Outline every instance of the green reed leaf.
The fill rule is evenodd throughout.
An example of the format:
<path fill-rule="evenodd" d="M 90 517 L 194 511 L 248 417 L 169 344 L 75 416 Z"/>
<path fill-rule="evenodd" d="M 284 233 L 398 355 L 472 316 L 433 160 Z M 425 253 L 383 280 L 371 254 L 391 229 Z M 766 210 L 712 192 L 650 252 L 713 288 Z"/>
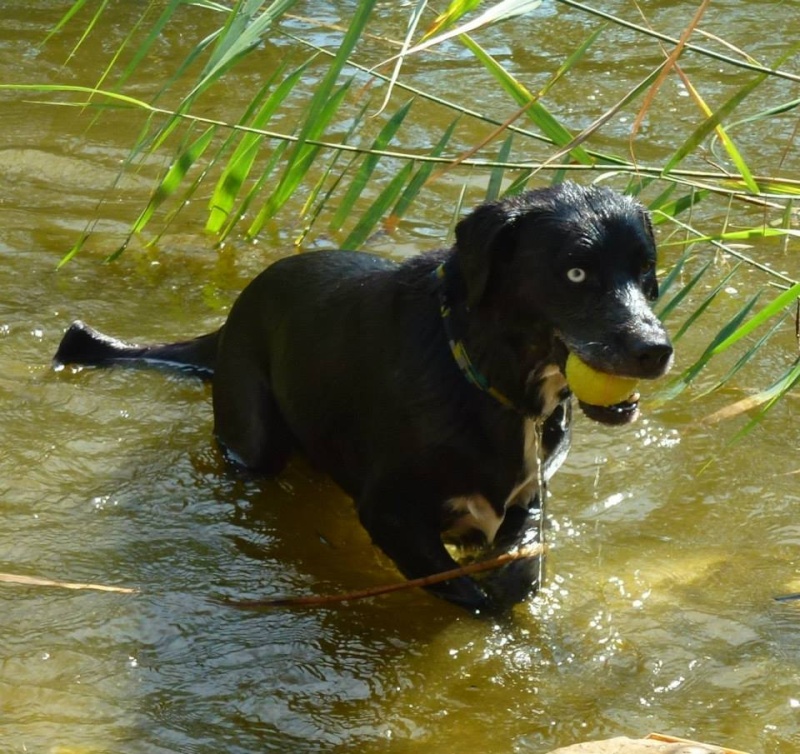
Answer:
<path fill-rule="evenodd" d="M 266 221 L 272 217 L 282 207 L 299 185 L 313 163 L 321 147 L 298 136 L 293 149 L 287 157 L 283 175 L 277 186 L 248 229 L 248 234 L 251 238 L 258 234 Z M 319 124 L 328 123 L 340 106 L 352 82 L 352 79 L 344 83 L 323 105 L 319 115 Z"/>
<path fill-rule="evenodd" d="M 746 323 L 731 332 L 720 342 L 713 346 L 712 356 L 726 350 L 735 343 L 759 327 L 786 307 L 795 303 L 800 296 L 800 282 L 787 289 L 761 310 Z"/>
<path fill-rule="evenodd" d="M 217 234 L 231 214 L 241 187 L 249 176 L 264 138 L 261 134 L 249 130 L 241 135 L 238 145 L 219 178 L 209 203 L 209 215 L 206 225 L 206 230 Z M 278 72 L 277 70 L 262 89 L 259 97 L 255 98 L 242 120 L 246 125 L 250 119 L 250 112 L 257 102 L 261 103 L 249 124 L 249 129 L 261 129 L 268 123 L 288 95 L 293 91 L 312 60 L 308 60 L 282 80 L 273 93 L 265 95 Z"/>
<path fill-rule="evenodd" d="M 665 321 L 673 311 L 691 292 L 704 276 L 713 263 L 713 259 L 709 259 L 686 284 L 684 284 L 671 300 L 661 308 L 658 314 L 661 320 Z M 676 264 L 675 270 L 680 269 Z"/>
<path fill-rule="evenodd" d="M 426 183 L 432 172 L 434 166 L 433 162 L 423 162 L 418 168 L 414 176 L 408 184 L 392 209 L 389 224 L 393 225 L 404 215 Z M 459 121 L 458 116 L 447 127 L 430 153 L 434 157 L 439 157 L 447 146 Z"/>
<path fill-rule="evenodd" d="M 789 311 L 785 311 L 776 317 L 769 330 L 751 346 L 742 355 L 723 377 L 718 380 L 713 386 L 699 393 L 698 398 L 713 392 L 719 389 L 728 383 L 768 342 L 772 337 L 781 327 L 789 315 Z"/>
<path fill-rule="evenodd" d="M 755 293 L 719 331 L 697 360 L 660 392 L 658 398 L 662 400 L 670 400 L 682 393 L 691 382 L 710 361 L 718 344 L 724 342 L 732 332 L 735 332 L 752 309 L 760 296 L 761 291 Z"/>
<path fill-rule="evenodd" d="M 343 242 L 343 248 L 350 249 L 357 249 L 368 237 L 392 204 L 396 201 L 402 190 L 404 185 L 413 171 L 413 163 L 406 163 L 382 191 L 370 207 L 361 216 L 357 224 Z"/>
<path fill-rule="evenodd" d="M 674 342 L 678 342 L 700 316 L 704 313 L 723 290 L 735 275 L 741 263 L 739 263 L 731 270 L 718 282 L 704 298 L 698 307 L 689 315 L 681 326 L 674 334 L 672 338 Z M 681 296 L 681 292 L 678 292 L 677 296 Z"/>
<path fill-rule="evenodd" d="M 251 235 L 257 232 L 261 224 L 281 208 L 296 189 L 312 163 L 319 148 L 307 143 L 321 136 L 338 107 L 337 96 L 334 92 L 334 87 L 341 71 L 362 35 L 377 0 L 362 0 L 356 6 L 351 22 L 335 56 L 325 75 L 315 89 L 296 144 L 289 155 L 281 180 L 249 231 Z M 339 94 L 345 93 L 341 88 Z"/>
<path fill-rule="evenodd" d="M 360 166 L 335 212 L 329 226 L 332 231 L 339 230 L 353 211 L 353 207 L 369 181 L 380 159 L 379 154 L 368 154 L 363 157 Z M 413 100 L 409 100 L 395 112 L 380 130 L 372 145 L 372 150 L 385 150 L 401 126 L 413 103 Z"/>
<path fill-rule="evenodd" d="M 764 225 L 746 229 L 722 232 L 717 234 L 692 236 L 691 238 L 674 241 L 666 241 L 661 244 L 662 247 L 683 246 L 687 244 L 693 244 L 705 242 L 749 241 L 782 237 L 791 237 L 800 238 L 800 231 L 789 228 L 768 227 Z"/>
<path fill-rule="evenodd" d="M 734 439 L 737 439 L 752 430 L 764 417 L 771 408 L 784 396 L 794 389 L 796 385 L 800 384 L 800 359 L 798 359 L 771 387 L 760 393 L 758 397 L 763 400 L 764 405 L 758 415 L 742 429 Z"/>
<path fill-rule="evenodd" d="M 491 170 L 485 196 L 485 201 L 489 202 L 497 200 L 500 195 L 503 180 L 505 173 L 505 168 L 501 165 L 508 160 L 511 150 L 513 139 L 513 134 L 510 134 L 501 145 L 497 158 L 497 162 L 502 163 Z"/>
<path fill-rule="evenodd" d="M 486 51 L 476 42 L 467 35 L 462 35 L 461 40 L 507 93 L 511 96 L 518 105 L 526 107 L 525 114 L 541 131 L 545 135 L 558 146 L 563 147 L 568 145 L 573 139 L 573 134 L 520 82 L 515 78 L 490 54 Z M 583 148 L 577 147 L 569 151 L 570 156 L 577 161 L 586 165 L 592 164 L 593 160 Z"/>

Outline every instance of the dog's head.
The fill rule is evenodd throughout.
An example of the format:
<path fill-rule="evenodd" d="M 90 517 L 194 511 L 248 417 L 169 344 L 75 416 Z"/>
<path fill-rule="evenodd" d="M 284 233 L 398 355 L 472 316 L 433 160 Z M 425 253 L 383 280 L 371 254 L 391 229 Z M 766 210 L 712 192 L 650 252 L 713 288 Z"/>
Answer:
<path fill-rule="evenodd" d="M 467 290 L 468 305 L 508 323 L 510 336 L 524 338 L 524 332 L 536 333 L 537 345 L 545 330 L 553 346 L 551 357 L 563 369 L 569 351 L 598 371 L 614 375 L 650 379 L 662 376 L 672 363 L 672 348 L 668 335 L 648 304 L 658 297 L 655 242 L 648 212 L 635 200 L 603 187 L 584 187 L 567 183 L 481 206 L 457 225 L 456 253 Z M 585 412 L 594 419 L 610 423 L 624 423 L 636 417 L 636 400 L 608 408 L 582 405 Z"/>

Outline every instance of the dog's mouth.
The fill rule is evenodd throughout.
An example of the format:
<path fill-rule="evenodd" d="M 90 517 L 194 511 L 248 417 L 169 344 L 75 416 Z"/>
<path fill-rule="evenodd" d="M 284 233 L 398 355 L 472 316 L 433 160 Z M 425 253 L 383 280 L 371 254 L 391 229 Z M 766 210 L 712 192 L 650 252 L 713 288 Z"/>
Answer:
<path fill-rule="evenodd" d="M 587 417 L 598 422 L 610 425 L 623 425 L 635 421 L 639 415 L 640 392 L 636 391 L 623 401 L 612 405 L 607 406 L 595 405 L 578 399 L 578 404 Z M 562 336 L 558 335 L 555 340 L 554 349 L 557 362 L 562 372 L 565 372 L 566 361 L 570 351 Z"/>
<path fill-rule="evenodd" d="M 627 400 L 610 406 L 600 406 L 589 404 L 579 400 L 578 403 L 585 415 L 591 419 L 605 424 L 616 425 L 622 425 L 635 421 L 639 415 L 639 392 L 634 392 Z"/>

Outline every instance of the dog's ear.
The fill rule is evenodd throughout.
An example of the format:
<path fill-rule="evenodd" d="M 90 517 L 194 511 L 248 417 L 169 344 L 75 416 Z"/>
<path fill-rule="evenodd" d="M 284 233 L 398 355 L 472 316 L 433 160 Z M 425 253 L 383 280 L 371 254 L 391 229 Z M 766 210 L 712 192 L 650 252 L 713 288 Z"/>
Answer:
<path fill-rule="evenodd" d="M 468 306 L 474 306 L 479 302 L 485 291 L 493 263 L 503 240 L 510 242 L 508 237 L 513 228 L 513 217 L 502 203 L 494 203 L 480 206 L 459 222 L 456 228 L 456 256 L 465 282 Z"/>
<path fill-rule="evenodd" d="M 645 282 L 644 293 L 648 300 L 655 301 L 659 295 L 658 281 L 654 270 Z M 647 235 L 655 250 L 656 242 L 650 213 L 646 209 L 642 208 L 641 213 L 641 219 Z"/>

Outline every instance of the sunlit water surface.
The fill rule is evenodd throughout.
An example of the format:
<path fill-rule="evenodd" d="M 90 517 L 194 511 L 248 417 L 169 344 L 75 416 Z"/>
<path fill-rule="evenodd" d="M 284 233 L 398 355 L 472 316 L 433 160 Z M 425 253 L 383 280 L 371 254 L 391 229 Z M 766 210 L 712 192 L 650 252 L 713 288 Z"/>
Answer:
<path fill-rule="evenodd" d="M 795 753 L 800 745 L 800 606 L 774 603 L 773 595 L 800 589 L 797 395 L 792 396 L 743 442 L 731 443 L 743 420 L 708 428 L 700 419 L 742 393 L 699 398 L 699 389 L 665 406 L 644 405 L 644 419 L 630 428 L 604 428 L 578 418 L 573 454 L 551 485 L 548 589 L 501 624 L 474 619 L 418 591 L 332 608 L 246 613 L 217 599 L 347 591 L 398 580 L 397 572 L 370 544 L 345 496 L 299 461 L 277 480 L 246 479 L 227 470 L 211 441 L 209 390 L 199 382 L 142 370 L 53 371 L 49 361 L 65 326 L 77 316 L 121 337 L 158 341 L 216 329 L 237 290 L 263 265 L 290 251 L 291 232 L 276 224 L 257 246 L 236 240 L 219 254 L 202 233 L 202 211 L 182 214 L 153 253 L 134 248 L 113 266 L 99 264 L 148 196 L 148 169 L 127 178 L 102 208 L 103 219 L 86 252 L 56 273 L 55 265 L 97 211 L 140 124 L 110 113 L 92 127 L 84 114 L 25 102 L 36 97 L 0 95 L 3 141 L 0 152 L 0 388 L 4 436 L 0 448 L 0 572 L 137 589 L 135 595 L 0 583 L 0 752 L 540 752 L 582 739 L 658 731 L 723 743 L 758 754 Z M 93 81 L 132 21 L 135 5 L 119 4 L 66 75 L 60 70 L 78 30 L 36 50 L 59 13 L 55 4 L 1 2 L 0 81 Z M 538 75 L 594 28 L 587 18 L 545 6 L 538 16 L 486 37 L 502 60 L 515 62 L 533 89 Z M 374 249 L 400 256 L 441 244 L 463 176 L 428 193 L 395 236 L 376 239 Z M 635 78 L 655 61 L 654 50 L 630 51 L 619 68 L 593 57 L 562 103 L 578 125 L 602 112 L 615 90 L 612 76 Z M 773 4 L 729 2 L 709 26 L 772 61 L 780 53 Z M 161 39 L 145 66 L 143 89 L 208 31 L 199 14 L 187 13 L 186 27 Z M 435 63 L 419 62 L 418 80 L 444 94 L 474 85 L 461 69 L 467 57 L 455 45 Z M 740 376 L 742 390 L 764 384 L 793 357 L 789 325 L 770 354 Z M 676 4 L 662 1 L 654 19 L 673 34 L 682 28 Z M 416 124 L 420 145 L 432 144 L 451 114 Z M 351 5 L 315 3 L 303 10 L 338 21 Z M 387 29 L 401 37 L 407 7 L 387 6 Z M 764 164 L 773 164 L 785 133 L 764 136 Z M 651 125 L 654 151 L 670 142 L 669 119 Z M 773 245 L 763 252 L 797 277 L 800 267 Z M 783 2 L 779 28 L 800 27 L 797 7 Z M 716 325 L 682 343 L 684 365 Z M 242 110 L 237 87 L 229 87 L 219 112 Z M 685 111 L 685 95 L 672 83 L 676 119 Z M 263 58 L 240 74 L 256 81 L 267 65 Z M 605 132 L 623 140 L 630 125 L 622 119 Z M 611 29 L 603 49 L 614 50 L 626 37 Z M 487 88 L 504 116 L 512 111 L 505 98 Z M 263 51 L 268 61 L 288 52 L 288 47 Z M 744 294 L 729 290 L 730 307 L 740 306 Z"/>

